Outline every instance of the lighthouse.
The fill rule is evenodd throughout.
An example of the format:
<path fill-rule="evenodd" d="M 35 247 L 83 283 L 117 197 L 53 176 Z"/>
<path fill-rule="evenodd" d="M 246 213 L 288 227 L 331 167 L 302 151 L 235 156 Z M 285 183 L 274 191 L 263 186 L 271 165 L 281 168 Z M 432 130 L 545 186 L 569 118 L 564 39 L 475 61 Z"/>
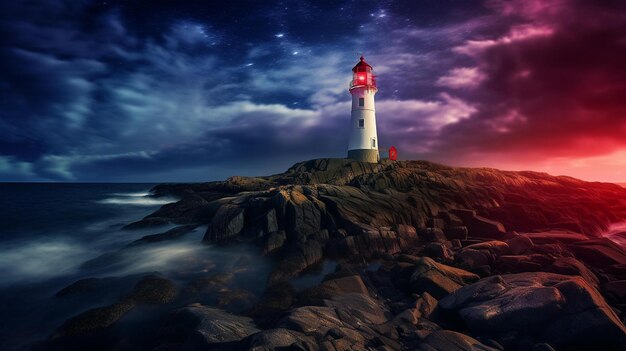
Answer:
<path fill-rule="evenodd" d="M 377 163 L 379 159 L 378 143 L 375 110 L 375 102 L 374 97 L 377 91 L 376 80 L 372 73 L 372 67 L 365 61 L 362 55 L 359 62 L 352 68 L 353 76 L 350 85 L 349 91 L 352 96 L 352 103 L 350 129 L 348 151 L 348 158 L 364 162 Z"/>

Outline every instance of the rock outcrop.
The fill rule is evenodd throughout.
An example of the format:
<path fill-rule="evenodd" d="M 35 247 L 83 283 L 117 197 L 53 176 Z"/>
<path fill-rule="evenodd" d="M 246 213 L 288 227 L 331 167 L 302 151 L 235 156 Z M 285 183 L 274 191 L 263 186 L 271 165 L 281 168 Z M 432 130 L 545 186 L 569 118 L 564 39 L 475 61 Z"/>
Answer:
<path fill-rule="evenodd" d="M 423 161 L 384 161 L 375 165 L 340 159 L 319 159 L 296 164 L 285 173 L 264 177 L 233 177 L 224 181 L 198 184 L 162 184 L 153 189 L 155 196 L 172 195 L 181 199 L 126 227 L 130 230 L 168 224 L 182 224 L 168 232 L 147 236 L 131 244 L 131 248 L 177 238 L 201 226 L 207 226 L 203 241 L 204 245 L 253 244 L 274 263 L 262 295 L 234 286 L 232 272 L 206 272 L 187 283 L 181 291 L 170 281 L 156 276 L 140 282 L 115 303 L 84 312 L 66 322 L 55 334 L 55 338 L 69 338 L 109 329 L 139 304 L 165 306 L 160 325 L 152 329 L 159 337 L 146 343 L 150 349 L 287 350 L 565 350 L 624 349 L 626 334 L 623 320 L 626 310 L 626 254 L 623 248 L 600 235 L 612 223 L 626 220 L 626 189 L 613 184 L 594 183 L 533 172 L 508 172 L 491 169 L 453 168 Z M 298 289 L 293 279 L 322 265 L 327 260 L 337 261 L 337 268 L 313 286 Z M 58 292 L 59 298 L 102 286 L 103 281 L 86 279 Z"/>

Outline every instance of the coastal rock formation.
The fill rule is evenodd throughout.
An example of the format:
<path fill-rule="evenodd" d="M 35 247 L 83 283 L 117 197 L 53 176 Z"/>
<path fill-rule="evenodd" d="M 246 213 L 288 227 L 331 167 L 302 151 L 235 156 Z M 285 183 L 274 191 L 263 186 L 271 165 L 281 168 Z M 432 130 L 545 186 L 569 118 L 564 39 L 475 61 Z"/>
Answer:
<path fill-rule="evenodd" d="M 613 184 L 593 183 L 535 172 L 509 172 L 492 169 L 453 168 L 423 161 L 383 161 L 377 164 L 366 164 L 343 159 L 319 159 L 296 164 L 285 173 L 264 177 L 234 177 L 218 182 L 191 184 L 162 184 L 153 189 L 155 196 L 177 196 L 181 200 L 166 206 L 125 228 L 149 228 L 167 223 L 183 225 L 169 231 L 144 237 L 129 246 L 155 245 L 164 240 L 174 240 L 202 225 L 207 227 L 202 244 L 218 246 L 243 243 L 255 248 L 273 262 L 262 295 L 233 286 L 233 272 L 205 272 L 179 290 L 165 283 L 138 285 L 134 291 L 111 305 L 85 312 L 69 320 L 57 333 L 65 338 L 109 329 L 137 304 L 166 304 L 162 323 L 152 329 L 162 337 L 140 345 L 149 349 L 308 350 L 524 350 L 623 349 L 626 345 L 626 329 L 622 321 L 626 312 L 626 254 L 623 247 L 600 236 L 612 223 L 626 221 L 626 189 Z M 294 279 L 332 261 L 337 267 L 311 286 L 298 287 Z M 63 289 L 60 296 L 90 288 L 96 281 L 86 280 Z"/>

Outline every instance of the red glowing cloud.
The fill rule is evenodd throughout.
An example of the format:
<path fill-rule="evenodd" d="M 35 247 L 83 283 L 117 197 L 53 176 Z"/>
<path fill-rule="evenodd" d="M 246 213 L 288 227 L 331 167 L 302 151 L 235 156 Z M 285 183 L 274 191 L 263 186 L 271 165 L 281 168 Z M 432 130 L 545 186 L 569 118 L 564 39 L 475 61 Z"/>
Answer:
<path fill-rule="evenodd" d="M 441 160 L 468 165 L 488 165 L 506 168 L 543 170 L 559 174 L 568 174 L 582 178 L 615 181 L 626 179 L 626 28 L 626 4 L 622 1 L 491 1 L 487 3 L 512 24 L 506 34 L 497 38 L 480 38 L 469 40 L 451 50 L 458 55 L 463 55 L 475 61 L 475 67 L 461 67 L 452 69 L 447 76 L 439 78 L 437 84 L 453 89 L 472 88 L 474 93 L 466 100 L 479 111 L 470 117 L 445 127 L 432 150 Z"/>

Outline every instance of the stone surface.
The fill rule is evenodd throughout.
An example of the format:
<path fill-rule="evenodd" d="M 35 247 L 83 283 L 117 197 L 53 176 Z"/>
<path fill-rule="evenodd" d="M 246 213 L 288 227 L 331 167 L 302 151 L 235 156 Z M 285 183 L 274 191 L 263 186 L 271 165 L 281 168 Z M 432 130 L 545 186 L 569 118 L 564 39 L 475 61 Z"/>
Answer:
<path fill-rule="evenodd" d="M 231 314 L 220 309 L 208 307 L 198 304 L 194 304 L 176 311 L 171 317 L 168 323 L 178 329 L 177 333 L 179 337 L 184 339 L 183 344 L 206 348 L 212 345 L 242 340 L 247 337 L 260 331 L 249 317 L 239 316 Z"/>
<path fill-rule="evenodd" d="M 529 252 L 534 248 L 534 244 L 532 240 L 527 236 L 521 235 L 517 235 L 505 242 L 509 245 L 509 249 L 512 255 L 517 255 L 524 254 Z"/>
<path fill-rule="evenodd" d="M 153 304 L 162 304 L 170 302 L 177 294 L 177 286 L 170 280 L 154 276 L 147 276 L 137 283 L 127 298 L 134 300 L 138 303 Z"/>
<path fill-rule="evenodd" d="M 203 240 L 207 242 L 224 243 L 230 241 L 240 234 L 244 227 L 244 209 L 234 204 L 225 204 L 220 207 L 213 217 L 211 221 Z"/>
<path fill-rule="evenodd" d="M 493 220 L 488 219 L 484 217 L 476 215 L 475 211 L 469 210 L 453 209 L 451 212 L 459 217 L 467 227 L 469 236 L 500 239 L 505 237 L 506 230 L 503 224 Z"/>
<path fill-rule="evenodd" d="M 282 248 L 286 241 L 287 237 L 285 231 L 276 231 L 268 234 L 265 241 L 263 249 L 264 254 L 268 254 L 274 252 L 279 249 Z"/>
<path fill-rule="evenodd" d="M 600 238 L 598 239 L 581 241 L 568 245 L 568 247 L 574 254 L 576 258 L 593 267 L 604 268 L 610 265 L 626 264 L 626 253 L 623 248 L 622 248 L 610 240 L 605 238 Z"/>
<path fill-rule="evenodd" d="M 519 331 L 523 330 L 527 334 L 558 347 L 569 347 L 576 346 L 582 348 L 603 345 L 614 347 L 622 344 L 626 335 L 626 329 L 599 293 L 582 278 L 548 273 L 521 273 L 485 278 L 476 283 L 457 290 L 439 302 L 439 307 L 445 311 L 457 313 L 471 331 L 487 334 L 494 334 Z"/>
<path fill-rule="evenodd" d="M 475 274 L 453 267 L 441 264 L 429 258 L 425 257 L 418 260 L 414 271 L 411 276 L 410 281 L 413 291 L 420 294 L 426 292 L 438 299 L 443 297 L 465 285 L 472 282 L 476 281 L 480 278 Z"/>
<path fill-rule="evenodd" d="M 107 306 L 91 309 L 69 319 L 52 335 L 51 339 L 56 339 L 62 337 L 79 335 L 91 332 L 108 327 L 116 322 L 125 315 L 125 314 L 136 306 L 136 302 L 129 299 L 127 299 Z"/>

